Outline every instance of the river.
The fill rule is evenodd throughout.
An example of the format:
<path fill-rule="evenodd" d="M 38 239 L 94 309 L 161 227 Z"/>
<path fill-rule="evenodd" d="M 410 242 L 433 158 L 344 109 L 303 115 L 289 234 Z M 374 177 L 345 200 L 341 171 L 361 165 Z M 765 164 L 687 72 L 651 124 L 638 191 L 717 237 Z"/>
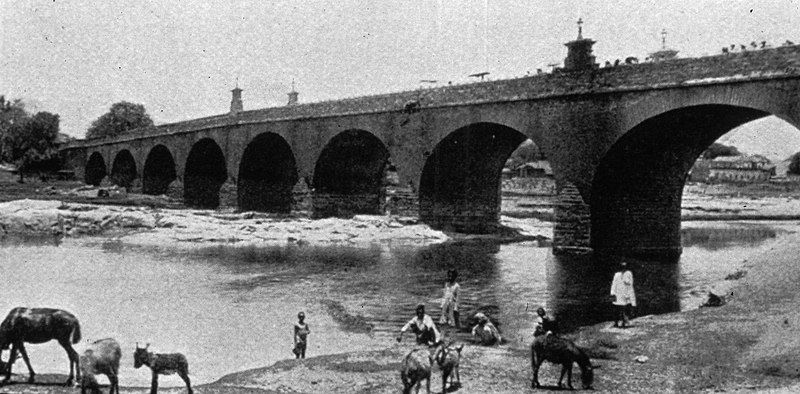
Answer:
<path fill-rule="evenodd" d="M 531 341 L 533 314 L 538 305 L 546 307 L 566 327 L 597 322 L 608 318 L 607 292 L 612 272 L 607 268 L 609 261 L 591 255 L 554 256 L 549 247 L 533 242 L 505 244 L 477 241 L 422 246 L 395 242 L 376 244 L 368 248 L 317 247 L 292 243 L 282 247 L 198 247 L 194 249 L 129 245 L 107 238 L 17 238 L 0 240 L 0 309 L 2 314 L 16 306 L 41 306 L 62 308 L 73 312 L 82 322 L 83 341 L 75 347 L 80 353 L 89 341 L 114 336 L 123 346 L 122 386 L 149 386 L 150 371 L 134 369 L 132 355 L 136 342 L 161 352 L 185 352 L 194 384 L 206 383 L 232 372 L 268 365 L 292 356 L 292 327 L 298 311 L 305 311 L 310 328 L 308 356 L 388 347 L 400 326 L 412 315 L 417 302 L 426 303 L 429 313 L 437 318 L 446 269 L 457 268 L 462 289 L 461 319 L 466 320 L 479 310 L 494 316 L 512 347 Z M 788 222 L 686 222 L 683 231 L 684 251 L 679 261 L 632 261 L 639 301 L 639 314 L 665 312 L 697 307 L 700 290 L 743 268 L 749 256 L 767 250 L 796 226 Z M 65 372 L 68 365 L 65 353 L 55 342 L 27 346 L 36 373 Z M 179 377 L 162 377 L 161 386 L 181 386 Z M 21 360 L 15 364 L 15 373 L 27 372 Z M 463 339 L 468 334 L 449 332 Z"/>

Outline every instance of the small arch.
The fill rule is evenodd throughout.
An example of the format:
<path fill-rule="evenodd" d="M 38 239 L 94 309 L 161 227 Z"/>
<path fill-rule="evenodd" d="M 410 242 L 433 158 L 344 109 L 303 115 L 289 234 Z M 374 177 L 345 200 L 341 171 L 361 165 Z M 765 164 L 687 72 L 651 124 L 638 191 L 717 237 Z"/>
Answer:
<path fill-rule="evenodd" d="M 348 130 L 338 134 L 330 140 L 319 156 L 315 168 L 313 180 L 314 196 L 314 213 L 315 217 L 330 216 L 346 216 L 354 214 L 383 214 L 385 196 L 384 181 L 385 168 L 389 159 L 389 152 L 381 140 L 369 132 L 362 130 Z"/>
<path fill-rule="evenodd" d="M 143 171 L 143 176 L 142 185 L 144 194 L 155 195 L 165 194 L 170 184 L 177 179 L 175 162 L 171 153 L 166 146 L 159 144 L 151 149 L 146 159 Z"/>
<path fill-rule="evenodd" d="M 107 168 L 103 156 L 98 152 L 93 152 L 90 156 L 85 168 L 85 183 L 94 186 L 99 186 L 101 182 L 107 174 Z"/>
<path fill-rule="evenodd" d="M 500 187 L 503 167 L 511 154 L 527 137 L 515 129 L 495 123 L 476 123 L 453 131 L 438 144 L 425 162 L 420 181 L 419 199 L 421 220 L 436 228 L 447 228 L 458 231 L 472 233 L 486 233 L 494 231 L 499 223 L 500 209 Z"/>
<path fill-rule="evenodd" d="M 136 163 L 134 158 L 130 151 L 125 148 L 116 155 L 112 165 L 111 178 L 112 183 L 121 187 L 130 188 L 137 177 Z"/>
<path fill-rule="evenodd" d="M 203 138 L 193 145 L 186 161 L 184 179 L 184 201 L 187 206 L 199 208 L 212 209 L 216 208 L 220 205 L 219 192 L 222 185 L 227 179 L 227 171 L 225 158 L 219 145 L 212 138 Z"/>
<path fill-rule="evenodd" d="M 239 168 L 237 187 L 238 206 L 242 210 L 282 213 L 287 213 L 291 211 L 293 200 L 293 188 L 299 178 L 294 157 L 291 148 L 284 138 L 277 134 L 268 132 L 260 134 L 249 143 L 245 149 Z"/>

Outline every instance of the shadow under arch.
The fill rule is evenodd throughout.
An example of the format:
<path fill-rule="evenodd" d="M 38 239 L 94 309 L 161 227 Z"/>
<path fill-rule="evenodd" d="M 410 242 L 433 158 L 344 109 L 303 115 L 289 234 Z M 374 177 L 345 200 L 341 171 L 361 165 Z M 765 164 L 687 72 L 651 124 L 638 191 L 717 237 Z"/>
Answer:
<path fill-rule="evenodd" d="M 501 199 L 500 192 L 502 168 L 511 154 L 527 137 L 520 132 L 507 126 L 494 123 L 477 123 L 455 130 L 439 142 L 425 162 L 421 176 L 419 193 L 420 219 L 435 228 L 470 233 L 490 233 L 495 231 L 499 225 Z"/>
<path fill-rule="evenodd" d="M 722 135 L 740 125 L 769 115 L 769 113 L 751 108 L 715 104 L 686 107 L 666 112 L 646 120 L 624 134 L 608 151 L 601 160 L 594 175 L 591 192 L 591 245 L 594 250 L 606 253 L 645 257 L 679 255 L 681 251 L 680 226 L 682 193 L 689 171 L 701 153 Z"/>
<path fill-rule="evenodd" d="M 171 153 L 166 146 L 159 144 L 152 148 L 146 159 L 143 171 L 143 194 L 158 195 L 166 193 L 170 184 L 177 179 L 175 162 Z"/>
<path fill-rule="evenodd" d="M 330 140 L 321 153 L 315 166 L 313 181 L 314 194 L 313 201 L 314 217 L 339 216 L 349 216 L 355 214 L 382 214 L 385 200 L 384 176 L 389 158 L 389 152 L 381 140 L 368 131 L 354 129 L 339 133 Z"/>
<path fill-rule="evenodd" d="M 112 165 L 111 178 L 112 183 L 121 187 L 130 188 L 134 180 L 138 177 L 135 159 L 129 150 L 125 149 L 119 152 L 115 157 Z"/>
<path fill-rule="evenodd" d="M 220 203 L 219 192 L 222 185 L 227 179 L 227 170 L 225 158 L 219 145 L 212 138 L 203 138 L 193 145 L 186 161 L 184 179 L 184 201 L 187 206 L 206 209 L 213 209 L 218 207 Z"/>
<path fill-rule="evenodd" d="M 293 153 L 290 146 L 282 136 L 267 131 L 255 137 L 246 147 L 240 163 L 238 176 L 237 191 L 238 206 L 240 210 L 282 213 L 289 213 L 292 207 L 293 197 L 292 191 L 299 178 Z"/>
<path fill-rule="evenodd" d="M 84 179 L 86 184 L 95 186 L 99 186 L 102 180 L 107 174 L 107 168 L 103 156 L 98 152 L 93 152 L 90 156 L 85 168 L 85 174 Z"/>

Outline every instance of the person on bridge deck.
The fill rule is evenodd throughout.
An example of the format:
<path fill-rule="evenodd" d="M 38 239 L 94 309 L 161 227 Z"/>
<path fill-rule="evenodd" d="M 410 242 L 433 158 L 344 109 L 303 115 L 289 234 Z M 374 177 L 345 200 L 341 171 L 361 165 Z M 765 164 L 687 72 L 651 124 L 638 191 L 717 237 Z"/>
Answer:
<path fill-rule="evenodd" d="M 439 342 L 441 338 L 440 334 L 435 325 L 433 320 L 429 315 L 425 314 L 425 308 L 424 304 L 419 304 L 416 308 L 416 316 L 407 322 L 401 329 L 396 342 L 400 342 L 404 333 L 410 329 L 416 336 L 416 342 L 419 344 L 433 345 Z"/>
<path fill-rule="evenodd" d="M 534 331 L 534 336 L 544 335 L 548 333 L 554 334 L 558 334 L 558 329 L 556 320 L 552 319 L 546 315 L 546 312 L 544 308 L 541 307 L 537 309 L 537 314 Z"/>
<path fill-rule="evenodd" d="M 613 303 L 617 313 L 614 322 L 614 327 L 619 327 L 619 321 L 624 329 L 628 324 L 632 309 L 636 304 L 636 298 L 634 288 L 633 274 L 627 267 L 627 263 L 623 261 L 620 266 L 620 268 L 614 275 L 611 287 L 610 293 L 613 298 Z"/>
<path fill-rule="evenodd" d="M 294 345 L 293 352 L 296 356 L 296 358 L 305 358 L 305 354 L 307 346 L 307 337 L 310 332 L 308 324 L 304 322 L 305 316 L 304 312 L 300 312 L 298 315 L 298 322 L 294 326 L 293 330 Z"/>
<path fill-rule="evenodd" d="M 499 331 L 491 321 L 488 316 L 481 312 L 475 313 L 475 319 L 477 320 L 477 324 L 473 327 L 472 332 L 473 340 L 482 345 L 488 346 L 500 344 L 502 340 Z"/>
<path fill-rule="evenodd" d="M 460 286 L 456 281 L 458 276 L 457 270 L 453 269 L 447 271 L 447 281 L 444 287 L 444 294 L 442 302 L 442 310 L 439 322 L 441 324 L 447 324 L 460 329 L 460 322 L 458 305 Z"/>

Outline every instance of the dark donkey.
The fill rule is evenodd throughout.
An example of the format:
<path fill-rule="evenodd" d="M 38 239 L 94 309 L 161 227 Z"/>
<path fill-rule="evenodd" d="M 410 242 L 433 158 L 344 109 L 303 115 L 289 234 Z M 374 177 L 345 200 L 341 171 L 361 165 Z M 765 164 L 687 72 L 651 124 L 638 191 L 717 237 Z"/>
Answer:
<path fill-rule="evenodd" d="M 148 366 L 152 371 L 151 394 L 157 393 L 158 385 L 158 374 L 164 375 L 176 373 L 183 379 L 186 384 L 189 394 L 193 393 L 188 373 L 188 362 L 185 356 L 181 353 L 163 354 L 157 354 L 147 351 L 149 344 L 140 349 L 137 342 L 134 357 L 134 367 L 139 368 L 143 365 Z"/>
<path fill-rule="evenodd" d="M 593 367 L 588 356 L 570 340 L 559 337 L 551 333 L 547 333 L 536 337 L 531 346 L 531 361 L 533 372 L 532 388 L 536 388 L 540 387 L 538 379 L 538 372 L 541 365 L 545 360 L 562 365 L 562 369 L 558 383 L 559 388 L 563 387 L 562 383 L 565 373 L 569 376 L 567 382 L 569 388 L 573 390 L 572 381 L 572 369 L 573 363 L 577 363 L 581 370 L 581 378 L 584 389 L 590 389 L 593 382 Z"/>
<path fill-rule="evenodd" d="M 80 341 L 81 337 L 80 325 L 76 317 L 67 311 L 47 308 L 28 308 L 18 307 L 11 310 L 5 319 L 0 325 L 0 359 L 2 351 L 12 345 L 9 359 L 5 369 L 5 378 L 0 384 L 4 384 L 10 380 L 12 366 L 19 351 L 28 368 L 30 374 L 28 382 L 33 384 L 35 373 L 32 368 L 25 348 L 24 343 L 40 344 L 55 339 L 66 350 L 70 364 L 70 373 L 66 384 L 71 385 L 74 380 L 75 372 L 80 380 L 79 359 L 77 352 L 71 347 Z"/>

